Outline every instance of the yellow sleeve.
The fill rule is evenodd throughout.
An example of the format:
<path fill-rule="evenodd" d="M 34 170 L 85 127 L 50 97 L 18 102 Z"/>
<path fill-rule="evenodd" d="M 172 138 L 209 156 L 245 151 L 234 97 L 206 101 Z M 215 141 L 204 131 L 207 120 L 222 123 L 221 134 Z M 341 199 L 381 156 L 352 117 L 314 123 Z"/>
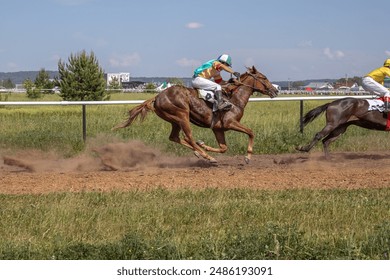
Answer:
<path fill-rule="evenodd" d="M 375 69 L 366 75 L 372 78 L 377 82 L 383 84 L 384 84 L 384 79 L 387 75 L 388 76 L 390 77 L 390 68 L 382 66 L 382 67 Z"/>
<path fill-rule="evenodd" d="M 233 74 L 235 72 L 228 66 L 223 64 L 218 61 L 213 62 L 215 63 L 215 66 L 216 70 L 220 71 L 223 70 L 229 73 Z"/>
<path fill-rule="evenodd" d="M 390 68 L 389 67 L 385 67 L 385 73 L 387 77 L 390 77 Z"/>

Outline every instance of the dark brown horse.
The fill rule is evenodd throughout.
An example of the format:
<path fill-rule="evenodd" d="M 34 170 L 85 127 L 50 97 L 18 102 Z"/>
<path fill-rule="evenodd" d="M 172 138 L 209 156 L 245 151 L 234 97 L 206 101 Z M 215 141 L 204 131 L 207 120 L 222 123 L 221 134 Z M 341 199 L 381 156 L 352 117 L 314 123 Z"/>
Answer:
<path fill-rule="evenodd" d="M 324 112 L 326 112 L 326 125 L 320 132 L 316 133 L 312 141 L 307 146 L 300 146 L 295 149 L 305 152 L 309 152 L 317 142 L 322 139 L 324 153 L 326 160 L 330 158 L 328 146 L 342 135 L 341 134 L 345 132 L 350 125 L 354 125 L 368 129 L 386 131 L 387 115 L 378 111 L 368 111 L 369 103 L 365 99 L 347 98 L 343 98 L 320 106 L 311 110 L 304 116 L 303 121 L 304 126 L 312 121 Z"/>
<path fill-rule="evenodd" d="M 161 92 L 154 97 L 135 107 L 129 111 L 129 119 L 123 123 L 116 126 L 115 129 L 130 126 L 139 116 L 141 121 L 145 118 L 147 113 L 151 111 L 155 112 L 158 116 L 172 125 L 172 129 L 169 138 L 169 140 L 183 145 L 193 150 L 196 156 L 201 156 L 215 164 L 215 159 L 206 153 L 206 151 L 221 153 L 227 152 L 227 145 L 225 139 L 225 131 L 232 130 L 247 134 L 249 138 L 249 142 L 245 159 L 248 164 L 253 151 L 254 137 L 253 131 L 240 123 L 245 107 L 254 91 L 273 97 L 277 96 L 277 91 L 265 76 L 258 72 L 254 66 L 249 68 L 240 78 L 240 82 L 226 85 L 229 92 L 225 97 L 234 105 L 229 111 L 217 113 L 221 116 L 216 120 L 212 129 L 220 148 L 215 148 L 208 146 L 201 141 L 195 142 L 192 133 L 190 122 L 200 127 L 209 128 L 213 119 L 211 104 L 199 98 L 197 90 L 181 86 L 173 86 Z M 182 130 L 184 134 L 184 139 L 180 138 L 180 131 Z"/>

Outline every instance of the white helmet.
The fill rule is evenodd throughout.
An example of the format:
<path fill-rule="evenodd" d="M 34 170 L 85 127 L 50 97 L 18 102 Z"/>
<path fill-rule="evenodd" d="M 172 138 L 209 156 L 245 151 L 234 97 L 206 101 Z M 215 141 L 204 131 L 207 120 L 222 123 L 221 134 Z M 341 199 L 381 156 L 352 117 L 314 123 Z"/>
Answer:
<path fill-rule="evenodd" d="M 229 66 L 231 67 L 232 65 L 231 58 L 230 56 L 226 54 L 223 54 L 219 56 L 217 60 L 223 63 L 225 63 Z"/>

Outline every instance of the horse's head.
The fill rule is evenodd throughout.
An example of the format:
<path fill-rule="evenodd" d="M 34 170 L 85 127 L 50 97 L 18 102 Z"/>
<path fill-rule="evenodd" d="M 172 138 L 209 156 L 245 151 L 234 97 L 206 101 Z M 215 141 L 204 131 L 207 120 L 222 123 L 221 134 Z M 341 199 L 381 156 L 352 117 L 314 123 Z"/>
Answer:
<path fill-rule="evenodd" d="M 261 73 L 253 66 L 251 67 L 247 67 L 247 72 L 243 74 L 241 80 L 245 76 L 249 76 L 253 77 L 254 81 L 253 88 L 254 90 L 266 95 L 270 96 L 272 98 L 276 97 L 278 93 L 278 91 L 267 78 L 266 76 Z"/>

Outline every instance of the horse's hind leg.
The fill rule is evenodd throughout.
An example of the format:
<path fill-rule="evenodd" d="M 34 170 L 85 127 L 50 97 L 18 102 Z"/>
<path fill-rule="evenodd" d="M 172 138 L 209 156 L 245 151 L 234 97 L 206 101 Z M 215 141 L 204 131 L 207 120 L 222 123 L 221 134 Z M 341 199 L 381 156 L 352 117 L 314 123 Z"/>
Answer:
<path fill-rule="evenodd" d="M 335 126 L 332 124 L 327 124 L 320 132 L 316 133 L 310 144 L 304 146 L 300 146 L 296 148 L 299 151 L 305 152 L 309 152 L 314 146 L 315 144 L 330 133 L 335 129 Z"/>
<path fill-rule="evenodd" d="M 335 129 L 327 136 L 322 140 L 324 153 L 327 160 L 330 159 L 329 146 L 329 145 L 340 137 L 346 130 L 350 124 L 347 123 L 340 126 Z"/>
<path fill-rule="evenodd" d="M 172 127 L 171 133 L 169 137 L 169 140 L 177 143 L 187 147 L 191 149 L 193 149 L 193 148 L 186 140 L 182 140 L 180 137 L 180 133 L 181 129 L 179 125 L 175 123 L 171 123 Z"/>
<path fill-rule="evenodd" d="M 200 146 L 207 151 L 209 151 L 219 153 L 225 153 L 227 150 L 228 149 L 226 143 L 224 131 L 220 130 L 213 130 L 215 136 L 219 146 L 219 148 L 214 148 L 205 144 L 203 141 L 199 140 L 196 143 Z"/>
<path fill-rule="evenodd" d="M 208 160 L 212 163 L 216 163 L 217 162 L 216 159 L 207 154 L 195 141 L 193 138 L 192 133 L 192 131 L 190 127 L 190 123 L 189 121 L 185 121 L 181 123 L 181 130 L 182 128 L 184 135 L 185 133 L 185 139 L 182 141 L 184 141 L 189 145 L 191 146 L 197 156 L 199 155 Z"/>
<path fill-rule="evenodd" d="M 180 127 L 180 125 L 176 123 L 171 123 L 172 125 L 172 130 L 169 139 L 174 142 L 178 143 L 193 150 L 196 156 L 200 156 L 199 155 L 208 160 L 212 163 L 216 163 L 217 162 L 214 158 L 210 156 L 204 151 L 203 151 L 201 147 L 196 144 L 192 136 L 192 134 L 190 126 L 184 122 L 182 122 Z M 185 138 L 181 139 L 179 134 L 182 129 L 184 134 L 185 134 Z"/>

